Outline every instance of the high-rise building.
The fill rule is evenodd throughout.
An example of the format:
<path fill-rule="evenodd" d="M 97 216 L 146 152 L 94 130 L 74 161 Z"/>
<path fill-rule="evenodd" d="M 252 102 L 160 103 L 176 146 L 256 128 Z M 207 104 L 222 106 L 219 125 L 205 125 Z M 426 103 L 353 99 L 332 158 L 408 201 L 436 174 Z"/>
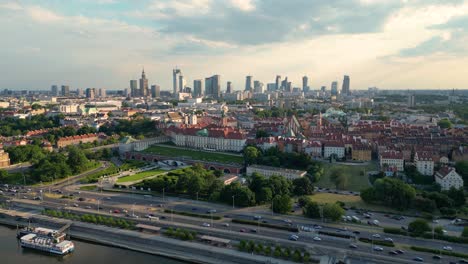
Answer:
<path fill-rule="evenodd" d="M 83 89 L 82 88 L 78 88 L 76 92 L 78 97 L 83 97 L 84 96 Z"/>
<path fill-rule="evenodd" d="M 349 76 L 345 75 L 344 78 L 342 86 L 342 95 L 350 95 L 350 80 Z"/>
<path fill-rule="evenodd" d="M 252 76 L 246 76 L 245 92 L 246 91 L 252 91 L 253 85 L 252 81 L 253 82 Z"/>
<path fill-rule="evenodd" d="M 303 76 L 302 81 L 302 91 L 304 92 L 308 92 L 309 88 L 308 83 L 308 78 L 307 76 Z"/>
<path fill-rule="evenodd" d="M 177 69 L 173 69 L 173 95 L 176 96 L 176 95 L 182 88 L 179 87 L 179 76 L 183 75 L 182 74 L 181 70 L 176 68 Z"/>
<path fill-rule="evenodd" d="M 59 94 L 58 86 L 56 85 L 52 85 L 51 88 L 51 95 L 54 96 L 58 96 Z"/>
<path fill-rule="evenodd" d="M 408 107 L 414 107 L 415 105 L 415 96 L 414 94 L 410 94 L 408 97 Z"/>
<path fill-rule="evenodd" d="M 70 94 L 70 87 L 67 85 L 62 85 L 61 88 L 61 95 L 64 96 L 69 96 Z"/>
<path fill-rule="evenodd" d="M 233 82 L 229 81 L 227 83 L 226 89 L 226 93 L 232 93 L 232 83 Z"/>
<path fill-rule="evenodd" d="M 202 80 L 200 79 L 196 80 L 194 80 L 193 85 L 193 97 L 201 97 L 202 93 Z"/>
<path fill-rule="evenodd" d="M 276 83 L 268 83 L 267 86 L 267 91 L 271 92 L 275 91 L 277 86 Z"/>
<path fill-rule="evenodd" d="M 336 81 L 332 82 L 331 87 L 331 95 L 334 96 L 338 96 L 338 83 L 339 82 Z"/>
<path fill-rule="evenodd" d="M 154 98 L 159 98 L 160 96 L 160 86 L 158 85 L 151 85 L 151 96 Z"/>
<path fill-rule="evenodd" d="M 181 92 L 184 92 L 184 89 L 186 85 L 186 83 L 183 75 L 179 75 L 178 82 L 178 86 L 179 90 L 177 91 Z"/>
<path fill-rule="evenodd" d="M 87 88 L 86 91 L 86 98 L 88 98 L 92 100 L 95 98 L 95 88 Z"/>
<path fill-rule="evenodd" d="M 321 91 L 324 92 L 326 91 L 326 86 L 321 86 Z"/>
<path fill-rule="evenodd" d="M 279 75 L 276 76 L 275 85 L 275 90 L 279 90 L 281 86 L 281 76 Z"/>
<path fill-rule="evenodd" d="M 146 77 L 144 69 L 143 69 L 141 77 L 139 81 L 139 95 L 143 97 L 149 96 L 148 95 L 148 79 L 146 79 Z"/>
<path fill-rule="evenodd" d="M 257 80 L 255 81 L 254 82 L 254 92 L 257 93 L 263 93 L 264 91 L 264 84 L 261 82 Z"/>
<path fill-rule="evenodd" d="M 106 97 L 107 94 L 105 89 L 103 88 L 99 88 L 98 91 L 98 97 Z"/>
<path fill-rule="evenodd" d="M 130 80 L 130 89 L 131 97 L 138 97 L 139 95 L 139 93 L 137 85 L 137 80 Z"/>
<path fill-rule="evenodd" d="M 220 84 L 221 80 L 220 75 L 213 75 L 213 76 L 206 78 L 205 79 L 205 96 L 209 96 L 213 98 L 219 98 L 220 96 Z"/>

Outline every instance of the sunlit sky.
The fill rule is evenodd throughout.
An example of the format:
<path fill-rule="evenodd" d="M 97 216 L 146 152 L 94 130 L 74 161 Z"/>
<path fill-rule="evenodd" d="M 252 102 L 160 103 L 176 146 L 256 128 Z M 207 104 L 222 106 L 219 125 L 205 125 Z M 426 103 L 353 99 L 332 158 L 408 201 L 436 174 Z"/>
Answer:
<path fill-rule="evenodd" d="M 163 90 L 172 90 L 172 69 L 177 66 L 181 69 L 190 87 L 194 80 L 220 73 L 224 91 L 226 81 L 232 81 L 235 90 L 244 89 L 246 74 L 266 84 L 273 82 L 276 75 L 288 76 L 295 87 L 301 86 L 301 76 L 308 75 L 311 88 L 316 89 L 324 84 L 328 90 L 332 81 L 337 80 L 341 84 L 344 74 L 351 76 L 351 89 L 363 89 L 374 86 L 384 89 L 426 89 L 468 88 L 468 0 L 233 0 L 5 0 L 0 1 L 0 89 L 49 89 L 52 84 L 69 84 L 72 89 L 92 87 L 112 89 L 128 88 L 130 79 L 138 79 L 144 66 L 150 84 L 159 84 Z"/>

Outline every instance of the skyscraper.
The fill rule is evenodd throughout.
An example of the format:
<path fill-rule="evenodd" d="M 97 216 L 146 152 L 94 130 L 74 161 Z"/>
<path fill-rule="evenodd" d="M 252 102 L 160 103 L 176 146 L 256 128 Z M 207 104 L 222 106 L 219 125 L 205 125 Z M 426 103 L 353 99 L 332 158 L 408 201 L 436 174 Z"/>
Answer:
<path fill-rule="evenodd" d="M 349 76 L 345 75 L 344 78 L 342 86 L 342 95 L 350 95 L 350 80 Z"/>
<path fill-rule="evenodd" d="M 98 91 L 98 97 L 106 97 L 107 94 L 105 89 L 103 88 L 99 88 Z"/>
<path fill-rule="evenodd" d="M 151 96 L 154 98 L 156 98 L 160 97 L 160 86 L 158 85 L 152 85 L 151 88 Z"/>
<path fill-rule="evenodd" d="M 83 95 L 83 89 L 79 88 L 77 88 L 77 92 L 76 90 L 77 94 L 78 97 L 83 97 L 84 93 Z"/>
<path fill-rule="evenodd" d="M 144 69 L 143 69 L 141 77 L 139 81 L 140 87 L 139 86 L 140 91 L 139 92 L 140 96 L 145 97 L 148 95 L 148 79 L 146 79 L 146 77 Z"/>
<path fill-rule="evenodd" d="M 309 88 L 308 83 L 308 78 L 307 76 L 303 76 L 302 81 L 302 91 L 304 92 L 308 92 Z"/>
<path fill-rule="evenodd" d="M 253 82 L 252 76 L 246 76 L 245 92 L 246 91 L 252 91 L 253 86 L 252 84 L 252 80 Z"/>
<path fill-rule="evenodd" d="M 184 89 L 186 85 L 186 83 L 183 75 L 179 75 L 178 82 L 179 82 L 178 86 L 179 90 L 177 91 L 181 92 L 179 93 L 184 92 Z"/>
<path fill-rule="evenodd" d="M 232 85 L 231 81 L 228 81 L 227 84 L 226 89 L 226 93 L 232 93 Z"/>
<path fill-rule="evenodd" d="M 255 81 L 254 82 L 254 92 L 257 93 L 263 93 L 264 91 L 264 84 L 261 82 L 257 80 Z"/>
<path fill-rule="evenodd" d="M 205 95 L 214 98 L 219 98 L 220 96 L 220 81 L 221 83 L 220 75 L 213 75 L 213 76 L 206 78 L 205 79 Z"/>
<path fill-rule="evenodd" d="M 137 97 L 139 96 L 139 92 L 137 86 L 137 80 L 130 80 L 130 89 L 131 97 Z"/>
<path fill-rule="evenodd" d="M 93 100 L 95 97 L 95 88 L 87 88 L 86 91 L 86 98 Z"/>
<path fill-rule="evenodd" d="M 415 105 L 415 95 L 413 94 L 409 94 L 408 97 L 408 107 L 414 107 Z"/>
<path fill-rule="evenodd" d="M 177 69 L 173 69 L 173 93 L 175 97 L 176 95 L 182 88 L 179 87 L 179 76 L 183 74 L 182 73 L 181 70 L 176 68 Z"/>
<path fill-rule="evenodd" d="M 58 86 L 56 85 L 52 85 L 51 88 L 51 95 L 54 96 L 58 96 L 59 94 Z"/>
<path fill-rule="evenodd" d="M 193 97 L 200 97 L 202 94 L 202 80 L 200 79 L 196 80 L 194 80 L 193 87 Z"/>
<path fill-rule="evenodd" d="M 275 85 L 275 90 L 279 90 L 281 85 L 281 76 L 279 75 L 276 76 Z"/>
<path fill-rule="evenodd" d="M 70 87 L 67 85 L 62 85 L 61 88 L 61 95 L 64 96 L 69 96 L 70 94 Z"/>
<path fill-rule="evenodd" d="M 331 88 L 331 95 L 333 96 L 337 96 L 338 94 L 338 83 L 339 82 L 335 81 L 333 83 L 332 81 Z"/>

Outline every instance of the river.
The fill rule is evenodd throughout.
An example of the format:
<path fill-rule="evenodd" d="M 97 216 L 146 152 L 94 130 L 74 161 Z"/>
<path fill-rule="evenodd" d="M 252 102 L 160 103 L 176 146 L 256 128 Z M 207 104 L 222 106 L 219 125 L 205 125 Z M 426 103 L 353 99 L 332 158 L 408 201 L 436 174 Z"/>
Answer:
<path fill-rule="evenodd" d="M 75 247 L 75 251 L 71 254 L 63 257 L 46 254 L 30 249 L 22 249 L 19 244 L 16 238 L 16 229 L 12 229 L 5 226 L 0 225 L 0 263 L 5 264 L 52 264 L 56 263 L 79 264 L 92 264 L 97 263 L 102 264 L 147 263 L 170 264 L 182 264 L 182 262 L 160 257 L 128 250 L 88 243 L 74 240 Z"/>

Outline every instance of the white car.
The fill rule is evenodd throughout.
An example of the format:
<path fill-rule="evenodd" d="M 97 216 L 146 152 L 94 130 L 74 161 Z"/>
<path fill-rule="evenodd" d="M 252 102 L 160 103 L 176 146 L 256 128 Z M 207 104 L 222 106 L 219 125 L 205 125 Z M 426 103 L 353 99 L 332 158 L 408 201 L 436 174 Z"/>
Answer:
<path fill-rule="evenodd" d="M 447 251 L 452 251 L 453 250 L 452 247 L 448 246 L 444 246 L 443 249 Z"/>
<path fill-rule="evenodd" d="M 389 242 L 393 242 L 393 239 L 388 237 L 384 239 L 385 241 Z"/>
<path fill-rule="evenodd" d="M 375 238 L 381 238 L 380 234 L 373 234 L 372 237 Z"/>
<path fill-rule="evenodd" d="M 375 251 L 383 251 L 384 249 L 383 248 L 378 246 L 374 246 L 373 249 Z"/>
<path fill-rule="evenodd" d="M 229 223 L 224 223 L 223 226 L 228 227 L 229 227 Z"/>
<path fill-rule="evenodd" d="M 319 237 L 314 237 L 313 240 L 316 241 L 320 241 L 323 240 Z"/>
<path fill-rule="evenodd" d="M 210 227 L 210 224 L 208 223 L 203 223 L 202 226 L 205 227 Z"/>

